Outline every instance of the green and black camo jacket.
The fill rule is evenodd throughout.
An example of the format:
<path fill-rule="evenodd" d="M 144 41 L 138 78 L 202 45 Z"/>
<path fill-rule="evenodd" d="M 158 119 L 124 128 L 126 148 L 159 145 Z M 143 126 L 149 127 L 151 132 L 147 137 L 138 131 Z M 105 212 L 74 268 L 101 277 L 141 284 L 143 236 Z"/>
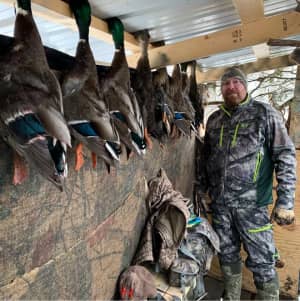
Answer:
<path fill-rule="evenodd" d="M 278 185 L 276 206 L 291 210 L 294 205 L 294 200 L 296 177 L 296 167 L 295 148 L 288 134 L 280 114 L 270 105 L 255 101 L 249 97 L 233 111 L 229 111 L 223 106 L 209 117 L 206 128 L 205 140 L 198 169 L 198 179 L 201 193 L 208 193 L 212 201 L 212 206 L 219 205 L 242 208 L 252 207 L 257 205 L 262 206 L 272 203 L 273 172 L 275 172 Z"/>

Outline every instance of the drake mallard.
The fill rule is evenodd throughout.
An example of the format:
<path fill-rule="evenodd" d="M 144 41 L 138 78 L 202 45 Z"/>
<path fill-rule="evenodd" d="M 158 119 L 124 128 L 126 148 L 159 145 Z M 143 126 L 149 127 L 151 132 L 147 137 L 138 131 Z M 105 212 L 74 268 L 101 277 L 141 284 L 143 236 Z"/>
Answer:
<path fill-rule="evenodd" d="M 154 96 L 154 100 L 156 105 L 155 110 L 156 120 L 156 124 L 154 128 L 151 132 L 152 135 L 163 143 L 166 139 L 171 133 L 171 129 L 173 122 L 174 112 L 174 108 L 172 100 L 169 95 L 169 76 L 165 67 L 157 70 L 153 72 L 153 80 Z"/>
<path fill-rule="evenodd" d="M 7 53 L 0 58 L 1 63 L 0 76 L 0 117 L 2 136 L 16 152 L 27 160 L 29 164 L 37 169 L 39 173 L 49 180 L 62 190 L 64 180 L 67 175 L 66 152 L 67 146 L 71 146 L 71 139 L 68 127 L 63 116 L 62 97 L 60 87 L 58 82 L 48 65 L 40 36 L 32 15 L 30 0 L 18 0 L 14 34 L 14 45 Z M 14 184 L 19 184 L 25 179 L 17 176 L 24 173 L 25 164 L 19 166 L 15 165 L 14 176 Z"/>
<path fill-rule="evenodd" d="M 96 65 L 89 43 L 89 28 L 91 20 L 91 9 L 88 0 L 70 0 L 69 4 L 75 18 L 79 32 L 79 39 L 74 63 L 71 69 L 64 73 L 61 80 L 65 117 L 69 125 L 72 135 L 80 142 L 76 149 L 76 162 L 75 169 L 79 170 L 83 164 L 82 145 L 86 145 L 88 149 L 92 151 L 94 168 L 96 164 L 96 155 L 104 160 L 108 167 L 115 165 L 115 161 L 119 161 L 120 147 L 120 140 L 105 103 L 104 98 L 99 86 Z"/>
<path fill-rule="evenodd" d="M 139 43 L 141 51 L 141 54 L 139 59 L 137 65 L 132 81 L 132 86 L 136 95 L 142 114 L 143 121 L 144 125 L 144 134 L 147 145 L 152 150 L 152 142 L 149 133 L 151 133 L 151 128 L 155 122 L 155 104 L 153 100 L 153 91 L 152 74 L 149 61 L 148 54 L 148 49 L 150 37 L 148 30 L 143 30 L 133 34 Z"/>
<path fill-rule="evenodd" d="M 128 65 L 125 54 L 124 41 L 124 27 L 121 21 L 117 18 L 112 18 L 107 20 L 109 29 L 112 35 L 115 47 L 115 51 L 112 63 L 107 75 L 103 81 L 103 89 L 106 102 L 113 117 L 122 142 L 126 145 L 130 154 L 131 149 L 140 155 L 145 153 L 146 145 L 144 137 L 144 127 L 140 109 L 130 83 L 130 75 Z"/>

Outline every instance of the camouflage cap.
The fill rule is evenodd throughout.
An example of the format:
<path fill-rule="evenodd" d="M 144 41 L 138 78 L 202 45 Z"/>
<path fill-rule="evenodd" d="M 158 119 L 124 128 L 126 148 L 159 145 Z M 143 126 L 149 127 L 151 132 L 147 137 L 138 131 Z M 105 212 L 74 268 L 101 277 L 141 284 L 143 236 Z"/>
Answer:
<path fill-rule="evenodd" d="M 229 67 L 231 68 L 227 68 L 221 78 L 221 85 L 227 80 L 230 78 L 236 78 L 240 80 L 246 89 L 247 89 L 247 80 L 246 76 L 239 68 L 235 67 Z"/>

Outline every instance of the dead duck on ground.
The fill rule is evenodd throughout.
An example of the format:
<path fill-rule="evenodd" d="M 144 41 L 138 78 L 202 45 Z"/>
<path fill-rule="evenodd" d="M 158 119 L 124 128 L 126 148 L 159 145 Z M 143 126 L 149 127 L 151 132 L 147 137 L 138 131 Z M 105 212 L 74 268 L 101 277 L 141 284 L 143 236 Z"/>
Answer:
<path fill-rule="evenodd" d="M 62 98 L 60 86 L 55 76 L 49 68 L 40 36 L 32 15 L 30 0 L 17 0 L 17 13 L 15 23 L 13 47 L 0 57 L 1 68 L 0 73 L 0 113 L 1 133 L 6 142 L 22 157 L 43 176 L 53 183 L 62 191 L 64 180 L 67 175 L 67 169 L 66 156 L 67 146 L 71 146 L 71 139 L 68 127 L 63 116 Z M 14 173 L 13 184 L 19 184 L 23 182 L 27 173 L 25 162 L 18 157 L 14 162 Z"/>
<path fill-rule="evenodd" d="M 124 27 L 120 19 L 116 18 L 111 18 L 107 20 L 108 26 L 113 38 L 115 49 L 115 51 L 112 63 L 107 75 L 102 81 L 103 85 L 102 86 L 106 102 L 115 121 L 116 126 L 119 133 L 121 142 L 127 146 L 128 154 L 133 151 L 140 155 L 144 154 L 146 149 L 146 145 L 144 137 L 144 128 L 141 111 L 131 86 L 129 69 L 125 54 L 124 41 Z"/>
<path fill-rule="evenodd" d="M 92 152 L 93 166 L 96 167 L 96 160 L 97 156 L 104 160 L 109 170 L 109 166 L 115 166 L 115 163 L 119 161 L 119 155 L 121 150 L 119 136 L 111 118 L 102 93 L 99 86 L 96 65 L 89 43 L 89 28 L 91 21 L 91 9 L 88 0 L 70 0 L 69 4 L 75 18 L 79 32 L 79 37 L 74 64 L 71 69 L 67 71 L 62 75 L 61 80 L 65 116 L 70 128 L 71 133 L 79 143 L 76 149 L 76 161 L 75 170 L 79 170 L 82 166 L 84 162 L 82 145 L 84 145 Z"/>

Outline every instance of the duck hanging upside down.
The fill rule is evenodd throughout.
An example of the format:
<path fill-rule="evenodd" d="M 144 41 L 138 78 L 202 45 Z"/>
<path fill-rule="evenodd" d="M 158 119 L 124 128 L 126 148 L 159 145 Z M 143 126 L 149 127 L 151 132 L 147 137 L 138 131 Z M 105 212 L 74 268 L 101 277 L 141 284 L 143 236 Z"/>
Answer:
<path fill-rule="evenodd" d="M 76 164 L 75 169 L 79 170 L 83 163 L 82 144 L 86 145 L 88 149 L 92 151 L 93 165 L 96 166 L 96 155 L 104 160 L 108 167 L 115 165 L 115 162 L 119 161 L 120 147 L 120 142 L 119 137 L 112 120 L 99 87 L 98 79 L 95 61 L 89 43 L 89 28 L 91 20 L 91 9 L 88 0 L 70 0 L 69 3 L 71 9 L 74 14 L 79 31 L 79 35 L 80 39 L 78 43 L 74 65 L 70 70 L 64 73 L 61 81 L 65 116 L 67 120 L 72 134 L 80 143 L 77 147 L 76 154 Z"/>
<path fill-rule="evenodd" d="M 134 151 L 139 155 L 145 154 L 146 145 L 144 137 L 144 126 L 140 109 L 136 98 L 130 84 L 130 74 L 125 54 L 124 43 L 124 28 L 122 22 L 117 18 L 112 18 L 108 20 L 108 26 L 113 38 L 115 47 L 115 51 L 111 67 L 107 76 L 104 80 L 103 87 L 105 98 L 113 118 L 114 118 L 121 140 L 130 151 Z"/>
<path fill-rule="evenodd" d="M 27 173 L 25 164 L 18 156 L 24 157 L 30 165 L 34 167 L 38 172 L 62 190 L 64 181 L 67 175 L 66 151 L 67 146 L 71 146 L 71 137 L 63 115 L 61 91 L 57 80 L 48 65 L 39 33 L 32 16 L 30 0 L 17 0 L 17 14 L 15 22 L 14 43 L 12 47 L 0 57 L 0 124 L 1 134 L 4 139 L 17 153 L 14 164 L 14 184 L 22 183 Z"/>

